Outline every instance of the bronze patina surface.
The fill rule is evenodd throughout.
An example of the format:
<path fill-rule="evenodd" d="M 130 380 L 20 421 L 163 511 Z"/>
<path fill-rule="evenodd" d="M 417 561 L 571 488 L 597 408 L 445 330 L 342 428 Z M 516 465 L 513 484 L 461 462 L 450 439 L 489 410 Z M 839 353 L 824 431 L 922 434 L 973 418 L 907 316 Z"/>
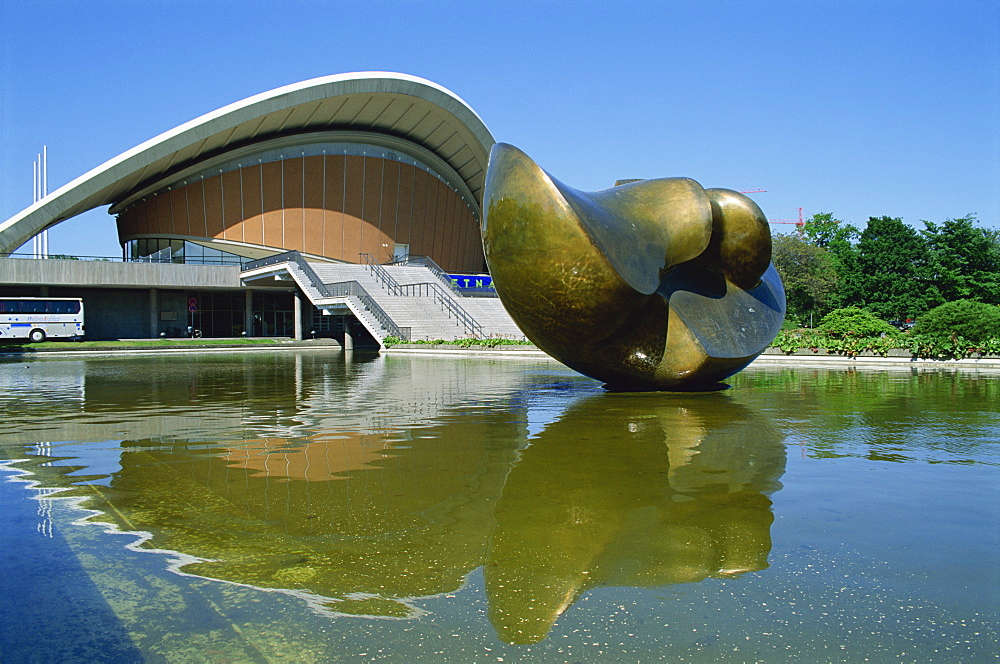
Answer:
<path fill-rule="evenodd" d="M 485 253 L 499 297 L 524 333 L 542 350 L 568 366 L 618 389 L 685 389 L 715 383 L 745 368 L 775 337 L 784 319 L 785 299 L 781 280 L 770 262 L 771 238 L 765 215 L 751 199 L 727 189 L 705 189 L 687 177 L 635 181 L 592 193 L 578 191 L 555 180 L 516 147 L 498 142 L 492 150 L 485 188 L 483 234 Z"/>

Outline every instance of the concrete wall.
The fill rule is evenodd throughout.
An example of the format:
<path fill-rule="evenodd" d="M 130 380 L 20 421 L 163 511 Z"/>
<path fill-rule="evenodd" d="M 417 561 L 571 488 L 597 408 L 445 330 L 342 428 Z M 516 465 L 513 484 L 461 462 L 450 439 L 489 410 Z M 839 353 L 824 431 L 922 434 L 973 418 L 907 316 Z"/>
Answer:
<path fill-rule="evenodd" d="M 0 258 L 0 285 L 24 285 L 47 284 L 54 286 L 87 286 L 95 284 L 136 288 L 241 288 L 238 266 L 214 266 L 171 264 L 129 263 L 105 261 L 48 260 Z"/>
<path fill-rule="evenodd" d="M 232 266 L 210 266 L 0 258 L 0 296 L 41 297 L 81 297 L 84 302 L 86 339 L 153 338 L 164 332 L 169 336 L 183 336 L 189 323 L 188 298 L 207 291 L 237 291 L 242 300 L 248 289 L 240 283 L 238 267 Z M 253 290 L 275 289 L 287 292 L 292 285 L 285 287 L 258 288 Z"/>
<path fill-rule="evenodd" d="M 85 324 L 85 339 L 130 338 L 149 338 L 149 292 L 142 290 L 110 290 L 93 290 L 77 295 L 84 299 Z"/>

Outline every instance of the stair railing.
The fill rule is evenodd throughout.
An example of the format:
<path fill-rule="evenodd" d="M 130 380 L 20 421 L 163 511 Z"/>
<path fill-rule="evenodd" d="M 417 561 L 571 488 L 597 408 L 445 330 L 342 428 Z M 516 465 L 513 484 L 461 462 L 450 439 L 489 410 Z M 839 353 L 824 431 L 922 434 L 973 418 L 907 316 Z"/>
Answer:
<path fill-rule="evenodd" d="M 400 296 L 430 296 L 448 312 L 449 317 L 454 316 L 463 326 L 467 334 L 481 339 L 485 336 L 482 326 L 443 288 L 438 283 L 426 282 L 415 284 L 400 285 L 385 268 L 374 259 L 370 254 L 360 253 L 362 261 L 376 279 L 391 295 Z M 438 271 L 444 274 L 438 266 Z"/>
<path fill-rule="evenodd" d="M 429 256 L 407 255 L 389 263 L 395 265 L 419 265 L 428 268 L 438 279 L 443 284 L 461 298 L 463 296 L 457 285 L 445 271 L 439 266 Z"/>
<path fill-rule="evenodd" d="M 290 263 L 295 265 L 310 284 L 323 298 L 346 297 L 356 297 L 389 335 L 404 338 L 408 337 L 389 315 L 363 287 L 358 281 L 341 282 L 325 285 L 315 271 L 297 250 L 293 250 L 247 263 L 244 269 L 246 271 L 282 263 Z"/>
<path fill-rule="evenodd" d="M 326 297 L 356 297 L 390 335 L 403 339 L 408 338 L 409 334 L 396 324 L 389 315 L 362 286 L 358 281 L 349 281 L 323 285 L 327 293 Z"/>

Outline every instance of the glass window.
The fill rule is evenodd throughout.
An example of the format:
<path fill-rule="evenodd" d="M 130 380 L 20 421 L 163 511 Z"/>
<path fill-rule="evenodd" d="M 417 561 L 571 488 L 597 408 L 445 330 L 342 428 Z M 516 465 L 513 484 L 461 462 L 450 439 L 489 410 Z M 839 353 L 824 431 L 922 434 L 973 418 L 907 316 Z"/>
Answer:
<path fill-rule="evenodd" d="M 241 265 L 252 260 L 212 247 L 206 247 L 200 244 L 182 240 L 162 238 L 138 238 L 127 242 L 125 246 L 125 255 L 127 261 L 142 262 L 183 263 L 213 265 Z"/>

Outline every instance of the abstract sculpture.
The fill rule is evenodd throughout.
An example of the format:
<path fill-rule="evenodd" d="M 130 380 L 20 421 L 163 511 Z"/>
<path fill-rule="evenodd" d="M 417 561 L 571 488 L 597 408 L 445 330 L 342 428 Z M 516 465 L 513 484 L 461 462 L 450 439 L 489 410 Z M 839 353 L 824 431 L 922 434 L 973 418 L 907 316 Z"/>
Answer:
<path fill-rule="evenodd" d="M 579 192 L 553 179 L 519 149 L 499 142 L 492 149 L 485 187 L 483 233 L 485 255 L 500 299 L 527 337 L 549 355 L 581 373 L 603 381 L 615 389 L 690 389 L 711 385 L 743 369 L 773 341 L 784 319 L 785 299 L 781 280 L 770 261 L 771 239 L 766 217 L 752 200 L 727 189 L 705 189 L 689 178 L 671 178 L 636 181 L 593 193 Z"/>

